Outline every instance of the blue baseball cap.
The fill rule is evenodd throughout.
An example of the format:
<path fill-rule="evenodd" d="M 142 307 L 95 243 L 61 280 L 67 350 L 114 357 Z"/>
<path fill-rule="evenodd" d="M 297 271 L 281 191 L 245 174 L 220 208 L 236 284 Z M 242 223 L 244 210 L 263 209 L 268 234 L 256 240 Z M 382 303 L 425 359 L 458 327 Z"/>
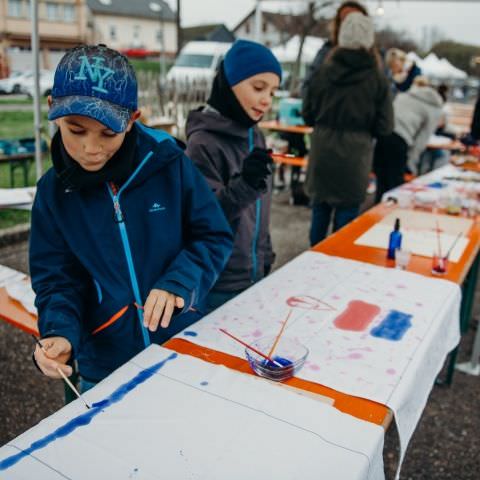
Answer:
<path fill-rule="evenodd" d="M 137 110 L 137 82 L 134 70 L 124 55 L 103 45 L 95 46 L 80 46 L 67 51 L 59 63 L 55 72 L 52 94 L 52 104 L 47 118 L 51 120 L 70 115 L 81 115 L 95 119 L 117 133 L 125 131 L 133 111 Z"/>

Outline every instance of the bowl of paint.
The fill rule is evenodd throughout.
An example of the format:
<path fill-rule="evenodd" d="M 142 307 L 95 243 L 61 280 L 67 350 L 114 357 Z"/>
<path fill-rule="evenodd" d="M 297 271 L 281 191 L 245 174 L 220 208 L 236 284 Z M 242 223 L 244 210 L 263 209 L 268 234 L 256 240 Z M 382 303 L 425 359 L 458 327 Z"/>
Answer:
<path fill-rule="evenodd" d="M 262 338 L 252 344 L 252 347 L 272 359 L 268 360 L 254 351 L 248 348 L 245 349 L 245 354 L 250 366 L 255 373 L 260 376 L 275 381 L 283 381 L 292 377 L 302 368 L 309 353 L 309 349 L 295 339 L 287 337 L 281 337 L 272 352 L 272 348 L 276 341 L 276 337 L 271 336 Z"/>

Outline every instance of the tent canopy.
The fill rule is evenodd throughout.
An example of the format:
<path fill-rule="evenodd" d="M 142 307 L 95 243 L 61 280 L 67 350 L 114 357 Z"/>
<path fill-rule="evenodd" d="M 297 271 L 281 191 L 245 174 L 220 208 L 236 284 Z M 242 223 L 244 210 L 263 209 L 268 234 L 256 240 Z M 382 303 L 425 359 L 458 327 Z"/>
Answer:
<path fill-rule="evenodd" d="M 281 63 L 292 63 L 296 61 L 300 45 L 300 35 L 295 35 L 283 45 L 279 45 L 271 50 Z M 302 55 L 301 59 L 302 63 L 311 63 L 317 53 L 324 44 L 325 40 L 317 37 L 307 36 L 302 50 Z"/>
<path fill-rule="evenodd" d="M 458 79 L 461 80 L 467 78 L 467 73 L 454 66 L 445 58 L 440 59 L 436 54 L 432 52 L 422 59 L 414 52 L 408 52 L 408 58 L 416 62 L 421 69 L 423 74 L 429 77 L 445 80 L 449 79 L 454 80 Z"/>

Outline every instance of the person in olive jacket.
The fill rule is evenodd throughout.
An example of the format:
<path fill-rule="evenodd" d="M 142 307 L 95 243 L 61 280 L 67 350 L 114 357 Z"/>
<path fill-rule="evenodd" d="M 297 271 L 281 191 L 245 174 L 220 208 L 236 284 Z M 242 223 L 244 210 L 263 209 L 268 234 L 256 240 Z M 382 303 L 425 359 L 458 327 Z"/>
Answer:
<path fill-rule="evenodd" d="M 309 240 L 313 246 L 326 237 L 331 218 L 333 213 L 333 231 L 337 230 L 358 216 L 360 206 L 365 199 L 373 153 L 373 138 L 391 133 L 393 126 L 392 100 L 388 81 L 381 68 L 373 49 L 374 41 L 374 29 L 372 21 L 360 13 L 354 12 L 349 14 L 340 27 L 338 47 L 332 51 L 326 62 L 317 71 L 306 93 L 302 112 L 306 124 L 314 126 L 306 181 L 307 191 L 312 200 L 312 221 Z"/>

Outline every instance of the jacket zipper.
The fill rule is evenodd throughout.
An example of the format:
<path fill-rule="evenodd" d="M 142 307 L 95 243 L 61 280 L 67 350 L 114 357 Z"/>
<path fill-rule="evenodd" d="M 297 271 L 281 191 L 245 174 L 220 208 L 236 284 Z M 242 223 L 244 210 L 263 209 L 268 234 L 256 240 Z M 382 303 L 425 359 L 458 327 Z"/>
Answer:
<path fill-rule="evenodd" d="M 131 283 L 136 303 L 142 305 L 138 283 L 136 275 L 129 241 L 125 223 L 125 218 L 120 205 L 120 196 L 122 192 L 133 179 L 152 155 L 154 152 L 150 152 L 144 159 L 131 176 L 120 189 L 117 189 L 116 185 L 112 183 L 106 184 L 113 202 L 115 216 L 115 220 L 119 228 L 120 234 L 125 255 L 127 262 L 129 273 Z M 137 314 L 139 321 L 145 347 L 148 347 L 151 343 L 148 331 L 143 324 L 143 312 L 141 309 L 137 309 Z"/>

